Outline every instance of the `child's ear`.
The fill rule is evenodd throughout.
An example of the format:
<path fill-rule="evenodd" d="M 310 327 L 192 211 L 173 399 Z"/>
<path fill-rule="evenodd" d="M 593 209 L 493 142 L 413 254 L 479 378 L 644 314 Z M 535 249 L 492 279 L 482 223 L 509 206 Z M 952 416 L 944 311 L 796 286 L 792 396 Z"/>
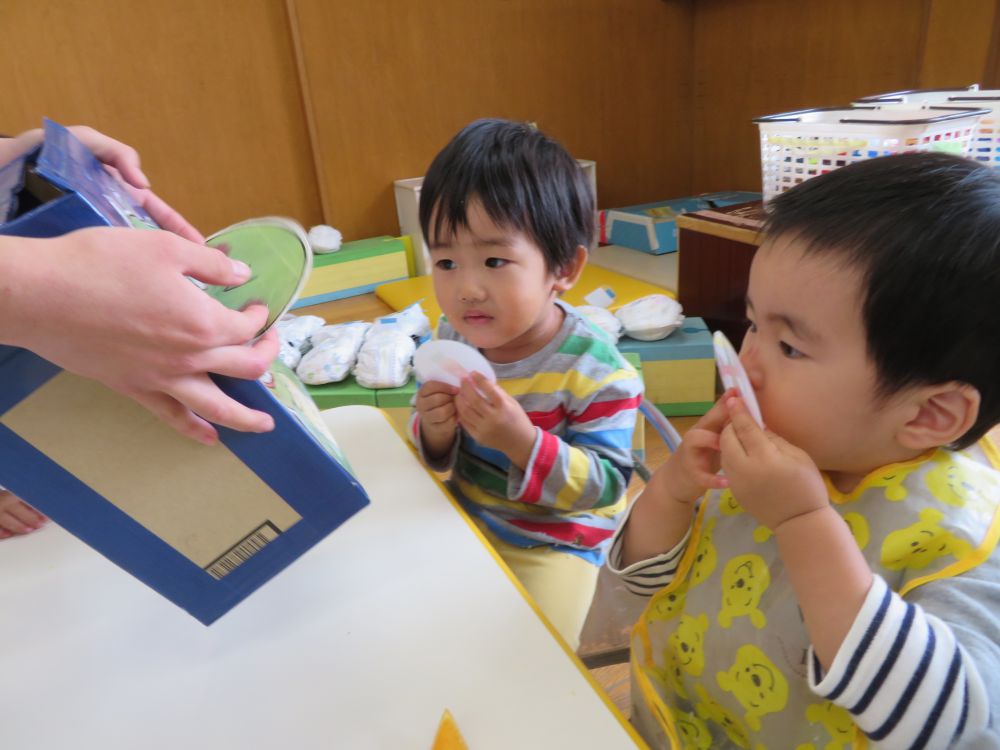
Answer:
<path fill-rule="evenodd" d="M 955 382 L 917 388 L 912 403 L 917 411 L 898 429 L 897 438 L 902 446 L 908 449 L 922 451 L 950 444 L 964 435 L 973 425 L 977 418 L 981 400 L 979 390 L 969 384 Z"/>
<path fill-rule="evenodd" d="M 557 293 L 562 293 L 573 287 L 579 278 L 587 262 L 588 252 L 586 247 L 579 245 L 576 249 L 573 259 L 566 263 L 556 275 L 556 279 L 554 288 Z"/>

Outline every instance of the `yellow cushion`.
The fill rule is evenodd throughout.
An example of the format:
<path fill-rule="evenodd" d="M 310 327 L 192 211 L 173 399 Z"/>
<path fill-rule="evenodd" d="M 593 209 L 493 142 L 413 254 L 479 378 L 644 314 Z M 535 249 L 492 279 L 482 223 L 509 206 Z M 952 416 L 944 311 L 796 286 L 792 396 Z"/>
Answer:
<path fill-rule="evenodd" d="M 584 297 L 599 287 L 608 287 L 615 293 L 615 299 L 609 309 L 614 310 L 627 303 L 652 294 L 664 294 L 675 298 L 673 291 L 598 266 L 586 265 L 575 286 L 563 295 L 563 299 L 574 306 L 585 305 Z M 417 301 L 421 301 L 423 309 L 434 327 L 441 314 L 440 308 L 435 300 L 431 276 L 418 276 L 380 285 L 375 290 L 377 297 L 395 310 L 402 310 Z"/>

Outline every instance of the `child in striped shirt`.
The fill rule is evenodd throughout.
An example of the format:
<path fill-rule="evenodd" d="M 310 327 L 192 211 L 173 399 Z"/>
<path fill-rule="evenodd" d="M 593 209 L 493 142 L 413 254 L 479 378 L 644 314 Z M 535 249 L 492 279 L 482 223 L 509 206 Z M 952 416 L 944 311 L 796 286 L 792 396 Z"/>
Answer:
<path fill-rule="evenodd" d="M 421 185 L 420 220 L 429 249 L 435 294 L 444 314 L 437 338 L 458 340 L 477 348 L 491 363 L 498 380 L 494 384 L 475 372 L 458 389 L 436 381 L 422 384 L 416 397 L 410 432 L 423 460 L 436 471 L 452 470 L 452 488 L 493 545 L 566 641 L 575 648 L 595 589 L 598 570 L 625 503 L 625 490 L 632 471 L 631 445 L 642 388 L 641 379 L 607 338 L 557 297 L 580 277 L 594 233 L 594 195 L 576 161 L 557 143 L 529 125 L 501 120 L 480 120 L 464 128 L 434 159 Z"/>
<path fill-rule="evenodd" d="M 1000 747 L 1000 560 L 994 551 L 1000 531 L 1000 452 L 987 434 L 1000 418 L 1000 172 L 948 154 L 920 153 L 866 160 L 808 180 L 771 201 L 764 240 L 752 263 L 746 300 L 750 327 L 739 354 L 759 401 L 766 430 L 757 425 L 741 399 L 730 391 L 689 431 L 677 452 L 655 473 L 614 540 L 609 562 L 633 591 L 654 595 L 634 631 L 632 644 L 633 720 L 652 746 L 709 748 L 903 748 Z"/>

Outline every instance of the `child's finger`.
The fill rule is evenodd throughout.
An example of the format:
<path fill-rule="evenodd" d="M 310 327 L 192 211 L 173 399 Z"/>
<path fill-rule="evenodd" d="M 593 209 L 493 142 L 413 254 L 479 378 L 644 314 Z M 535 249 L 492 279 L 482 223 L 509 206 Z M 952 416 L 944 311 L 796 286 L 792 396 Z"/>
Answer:
<path fill-rule="evenodd" d="M 728 424 L 722 431 L 720 435 L 720 458 L 723 469 L 728 473 L 729 467 L 733 467 L 735 463 L 747 457 L 746 449 L 739 439 L 732 424 Z"/>
<path fill-rule="evenodd" d="M 24 524 L 33 528 L 38 528 L 46 522 L 46 517 L 22 501 L 19 501 L 7 509 L 10 514 L 14 516 Z"/>
<path fill-rule="evenodd" d="M 720 434 L 706 430 L 693 428 L 685 434 L 683 439 L 689 449 L 708 450 L 716 452 L 720 450 Z"/>
<path fill-rule="evenodd" d="M 419 393 L 426 395 L 439 394 L 446 394 L 450 396 L 454 396 L 458 393 L 459 389 L 449 384 L 439 381 L 427 381 L 420 386 Z"/>
<path fill-rule="evenodd" d="M 741 398 L 734 396 L 726 399 L 726 404 L 729 410 L 730 420 L 735 435 L 747 455 L 757 453 L 771 447 L 771 442 L 750 414 Z"/>
<path fill-rule="evenodd" d="M 8 511 L 0 513 L 0 528 L 12 534 L 24 534 L 34 530 L 35 527 L 25 523 L 16 516 L 8 508 Z"/>
<path fill-rule="evenodd" d="M 736 389 L 728 389 L 703 417 L 699 419 L 694 427 L 704 429 L 716 433 L 720 432 L 729 420 L 730 412 L 725 403 L 729 397 L 736 395 Z"/>

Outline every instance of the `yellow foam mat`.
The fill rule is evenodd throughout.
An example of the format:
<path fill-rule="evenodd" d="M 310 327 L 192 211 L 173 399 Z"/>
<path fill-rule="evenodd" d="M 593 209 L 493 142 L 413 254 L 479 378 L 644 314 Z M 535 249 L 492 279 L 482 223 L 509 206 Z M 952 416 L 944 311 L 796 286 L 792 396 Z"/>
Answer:
<path fill-rule="evenodd" d="M 611 288 L 616 298 L 609 309 L 614 310 L 627 303 L 651 294 L 664 294 L 675 298 L 673 291 L 598 266 L 586 265 L 575 286 L 563 295 L 563 299 L 574 306 L 585 305 L 584 297 L 599 287 Z M 434 326 L 442 313 L 435 299 L 431 276 L 419 276 L 379 285 L 375 291 L 377 297 L 395 310 L 401 310 L 420 300 L 424 311 Z"/>

